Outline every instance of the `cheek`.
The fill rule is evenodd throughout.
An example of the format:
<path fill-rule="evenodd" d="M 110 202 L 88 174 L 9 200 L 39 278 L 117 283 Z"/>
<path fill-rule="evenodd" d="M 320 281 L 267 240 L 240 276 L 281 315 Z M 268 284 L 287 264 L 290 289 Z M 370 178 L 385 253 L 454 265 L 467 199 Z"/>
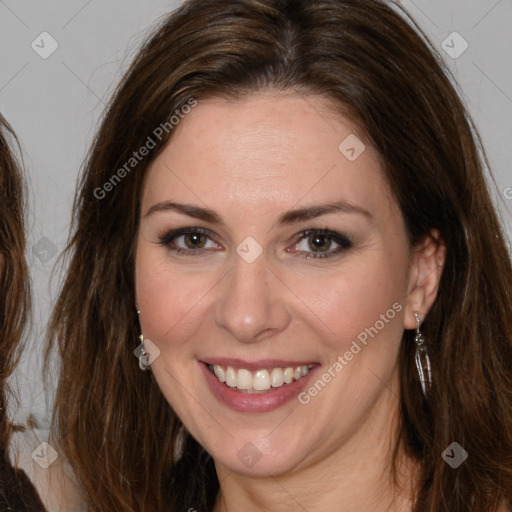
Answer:
<path fill-rule="evenodd" d="M 141 248 L 137 253 L 136 268 L 136 280 L 137 300 L 141 312 L 140 323 L 145 336 L 153 341 L 162 348 L 170 345 L 177 346 L 184 342 L 198 324 L 198 318 L 202 313 L 208 290 L 212 288 L 214 280 L 203 272 L 184 271 L 176 266 L 169 264 L 165 257 L 161 257 L 161 251 L 156 254 L 154 250 Z"/>
<path fill-rule="evenodd" d="M 402 331 L 401 314 L 405 300 L 406 283 L 404 270 L 407 260 L 405 251 L 389 253 L 381 248 L 366 252 L 360 258 L 356 255 L 341 263 L 336 271 L 316 273 L 315 279 L 310 275 L 297 279 L 293 287 L 296 295 L 304 302 L 306 314 L 313 328 L 330 346 L 331 351 L 341 354 L 350 349 L 353 340 L 367 341 L 377 336 L 381 339 L 385 338 L 396 343 L 400 340 Z"/>

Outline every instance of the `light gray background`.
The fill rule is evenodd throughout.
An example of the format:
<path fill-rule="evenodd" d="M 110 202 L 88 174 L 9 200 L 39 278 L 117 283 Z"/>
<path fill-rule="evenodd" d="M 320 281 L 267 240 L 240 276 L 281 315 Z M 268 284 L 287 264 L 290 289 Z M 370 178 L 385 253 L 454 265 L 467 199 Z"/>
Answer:
<path fill-rule="evenodd" d="M 59 283 L 57 257 L 64 247 L 68 232 L 72 202 L 77 175 L 107 99 L 149 27 L 161 16 L 177 7 L 182 1 L 87 0 L 46 1 L 0 0 L 0 110 L 12 125 L 22 142 L 30 193 L 28 260 L 33 278 L 34 323 L 28 347 L 13 382 L 21 397 L 20 405 L 13 413 L 21 422 L 32 412 L 44 429 L 51 400 L 43 390 L 40 370 L 42 339 L 49 311 Z M 497 186 L 492 189 L 510 238 L 512 231 L 512 174 L 510 167 L 512 154 L 512 0 L 403 0 L 405 6 L 439 49 L 455 75 L 488 151 Z M 48 38 L 42 44 L 40 35 L 46 31 L 58 42 L 58 49 L 45 60 L 31 47 L 33 41 L 48 50 Z M 443 40 L 458 54 L 465 44 L 451 35 L 457 31 L 469 45 L 466 51 L 455 60 L 443 50 Z"/>

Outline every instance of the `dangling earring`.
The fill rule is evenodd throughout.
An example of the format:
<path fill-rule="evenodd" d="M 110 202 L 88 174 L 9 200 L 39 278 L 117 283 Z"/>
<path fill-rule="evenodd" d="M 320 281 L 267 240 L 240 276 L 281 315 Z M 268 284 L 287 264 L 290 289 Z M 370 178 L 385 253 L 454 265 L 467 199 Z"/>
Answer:
<path fill-rule="evenodd" d="M 414 312 L 417 324 L 417 328 L 415 338 L 416 348 L 415 361 L 424 395 L 426 398 L 432 385 L 431 366 L 424 337 L 420 329 L 420 320 L 417 312 Z"/>
<path fill-rule="evenodd" d="M 149 364 L 149 356 L 145 350 L 144 341 L 144 335 L 141 333 L 139 337 L 141 344 L 136 348 L 135 353 L 136 356 L 139 360 L 139 368 L 144 371 L 148 370 Z M 140 315 L 140 310 L 137 310 L 137 314 Z"/>

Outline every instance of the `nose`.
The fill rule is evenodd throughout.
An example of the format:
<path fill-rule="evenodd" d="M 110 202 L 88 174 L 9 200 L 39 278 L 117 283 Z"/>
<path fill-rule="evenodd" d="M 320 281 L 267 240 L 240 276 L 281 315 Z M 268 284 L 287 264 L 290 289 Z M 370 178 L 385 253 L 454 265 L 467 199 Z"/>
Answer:
<path fill-rule="evenodd" d="M 272 270 L 268 267 L 264 254 L 255 261 L 249 264 L 236 254 L 233 268 L 222 281 L 217 289 L 215 320 L 218 327 L 228 333 L 238 341 L 248 343 L 257 342 L 282 332 L 290 322 L 291 316 L 287 308 L 286 295 L 287 289 Z"/>

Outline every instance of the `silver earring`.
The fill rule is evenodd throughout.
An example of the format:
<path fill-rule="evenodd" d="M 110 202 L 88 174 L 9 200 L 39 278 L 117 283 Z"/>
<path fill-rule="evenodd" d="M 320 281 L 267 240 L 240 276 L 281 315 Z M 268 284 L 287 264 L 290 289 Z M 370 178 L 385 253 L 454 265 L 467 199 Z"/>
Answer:
<path fill-rule="evenodd" d="M 416 348 L 415 361 L 424 396 L 426 397 L 432 385 L 431 366 L 424 337 L 420 329 L 420 320 L 417 312 L 414 312 L 417 324 L 417 328 L 415 338 Z"/>
<path fill-rule="evenodd" d="M 144 342 L 144 338 L 143 334 L 140 334 L 139 338 L 141 343 L 139 350 L 139 356 L 138 354 L 139 362 L 139 368 L 144 371 L 148 370 L 149 364 L 149 354 L 145 351 Z"/>
<path fill-rule="evenodd" d="M 141 343 L 135 352 L 139 360 L 139 368 L 144 371 L 148 370 L 149 364 L 149 354 L 145 350 L 144 341 L 144 337 L 141 332 L 139 339 Z M 137 314 L 140 315 L 140 310 L 137 310 Z"/>

